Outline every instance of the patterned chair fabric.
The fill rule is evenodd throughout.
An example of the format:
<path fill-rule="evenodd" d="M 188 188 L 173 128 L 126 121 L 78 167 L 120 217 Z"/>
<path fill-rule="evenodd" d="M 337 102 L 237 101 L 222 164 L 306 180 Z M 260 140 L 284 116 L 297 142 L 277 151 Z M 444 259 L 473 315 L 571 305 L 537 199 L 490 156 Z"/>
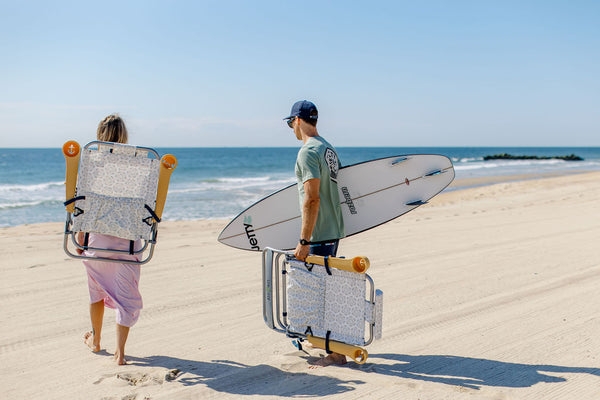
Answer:
<path fill-rule="evenodd" d="M 82 151 L 77 181 L 77 198 L 83 198 L 75 202 L 76 211 L 73 220 L 73 231 L 80 231 L 105 234 L 131 240 L 150 239 L 152 234 L 151 225 L 145 222 L 152 215 L 145 206 L 155 209 L 160 164 L 160 160 L 147 157 L 149 152 L 130 145 L 99 143 L 97 149 L 86 149 Z"/>
<path fill-rule="evenodd" d="M 290 331 L 299 332 L 305 332 L 309 326 L 314 336 L 323 337 L 330 331 L 330 339 L 354 345 L 363 345 L 365 341 L 365 322 L 375 323 L 374 339 L 381 339 L 382 302 L 382 291 L 376 290 L 375 305 L 366 300 L 366 276 L 362 274 L 331 268 L 332 275 L 328 275 L 324 266 L 314 265 L 310 272 L 302 261 L 290 260 L 287 275 L 287 319 Z"/>

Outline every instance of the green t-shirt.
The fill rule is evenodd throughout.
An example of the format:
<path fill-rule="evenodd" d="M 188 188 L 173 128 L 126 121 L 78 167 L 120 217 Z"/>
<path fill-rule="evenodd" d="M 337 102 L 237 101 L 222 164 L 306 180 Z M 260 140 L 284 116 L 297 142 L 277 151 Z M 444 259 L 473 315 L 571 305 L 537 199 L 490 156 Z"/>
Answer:
<path fill-rule="evenodd" d="M 298 183 L 300 207 L 302 211 L 304 200 L 304 183 L 311 179 L 320 179 L 320 185 L 319 192 L 320 200 L 318 216 L 310 241 L 315 242 L 339 239 L 345 237 L 343 220 L 338 190 L 337 179 L 340 163 L 334 147 L 321 137 L 317 136 L 309 139 L 299 150 L 296 162 L 295 171 Z"/>

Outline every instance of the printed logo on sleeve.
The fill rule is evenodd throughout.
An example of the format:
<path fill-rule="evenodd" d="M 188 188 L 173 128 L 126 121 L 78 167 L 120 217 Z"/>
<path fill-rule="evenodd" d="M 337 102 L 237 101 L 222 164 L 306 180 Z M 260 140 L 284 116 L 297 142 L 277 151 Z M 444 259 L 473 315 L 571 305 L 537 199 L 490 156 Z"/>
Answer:
<path fill-rule="evenodd" d="M 339 171 L 339 164 L 337 154 L 331 148 L 327 148 L 324 155 L 325 159 L 326 162 L 329 168 L 330 173 L 330 177 L 333 182 L 337 183 L 338 169 Z"/>

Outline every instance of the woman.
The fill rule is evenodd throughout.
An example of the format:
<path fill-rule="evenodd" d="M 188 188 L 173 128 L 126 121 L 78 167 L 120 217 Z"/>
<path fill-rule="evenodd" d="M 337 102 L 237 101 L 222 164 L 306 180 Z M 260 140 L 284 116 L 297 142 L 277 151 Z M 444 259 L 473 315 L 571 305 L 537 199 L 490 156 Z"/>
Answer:
<path fill-rule="evenodd" d="M 90 250 L 83 251 L 78 249 L 79 254 L 91 256 L 101 256 L 116 259 L 115 263 L 90 260 L 83 261 L 87 271 L 90 297 L 90 314 L 92 326 L 92 330 L 84 335 L 84 341 L 94 353 L 101 350 L 100 344 L 104 312 L 104 307 L 114 308 L 116 312 L 116 338 L 117 346 L 114 357 L 119 366 L 126 364 L 125 355 L 125 347 L 130 327 L 136 323 L 143 305 L 141 295 L 138 288 L 140 276 L 140 265 L 118 263 L 119 259 L 139 260 L 136 256 L 115 254 Z M 112 114 L 103 119 L 99 124 L 97 131 L 97 140 L 106 142 L 127 143 L 128 139 L 127 130 L 123 121 L 118 114 Z M 88 240 L 88 247 L 105 248 L 119 250 L 129 250 L 130 240 L 105 235 L 90 233 Z M 78 241 L 81 245 L 84 240 L 84 232 L 79 232 Z M 142 246 L 139 240 L 135 244 L 136 251 Z"/>

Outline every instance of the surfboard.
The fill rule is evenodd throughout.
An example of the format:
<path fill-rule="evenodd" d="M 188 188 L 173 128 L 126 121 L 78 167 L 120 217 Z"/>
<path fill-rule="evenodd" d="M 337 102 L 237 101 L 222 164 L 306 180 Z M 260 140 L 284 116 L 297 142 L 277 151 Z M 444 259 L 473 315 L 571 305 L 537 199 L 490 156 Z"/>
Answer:
<path fill-rule="evenodd" d="M 338 176 L 338 188 L 344 221 L 346 236 L 351 236 L 388 222 L 424 204 L 447 187 L 454 178 L 455 174 L 452 162 L 447 157 L 440 155 L 423 155 L 406 155 L 383 158 L 341 167 Z M 298 243 L 301 227 L 301 213 L 299 204 L 297 184 L 292 184 L 261 199 L 240 213 L 223 229 L 217 240 L 222 243 L 243 250 L 261 251 L 266 247 L 284 250 L 294 249 Z"/>

